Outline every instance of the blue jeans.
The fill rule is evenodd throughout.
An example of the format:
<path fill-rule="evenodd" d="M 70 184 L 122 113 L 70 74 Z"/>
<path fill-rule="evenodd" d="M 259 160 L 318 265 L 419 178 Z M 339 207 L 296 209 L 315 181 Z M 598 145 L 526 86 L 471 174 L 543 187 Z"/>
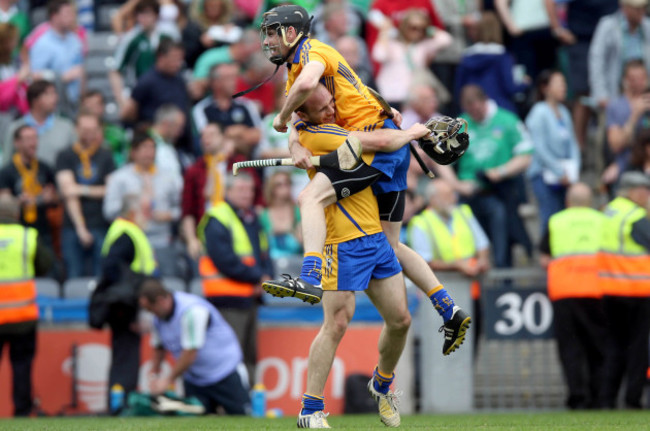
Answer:
<path fill-rule="evenodd" d="M 94 239 L 93 244 L 87 249 L 83 247 L 79 240 L 74 228 L 66 227 L 62 233 L 62 252 L 65 265 L 67 278 L 72 278 L 90 276 L 100 276 L 101 272 L 101 251 L 103 243 L 107 230 L 102 228 L 89 229 L 90 232 Z"/>
<path fill-rule="evenodd" d="M 548 228 L 548 222 L 551 216 L 565 208 L 565 201 L 567 189 L 565 186 L 559 185 L 550 185 L 545 183 L 541 175 L 530 178 L 532 188 L 538 202 L 539 210 L 540 231 L 543 236 Z"/>
<path fill-rule="evenodd" d="M 491 243 L 495 267 L 500 268 L 508 267 L 512 266 L 512 257 L 510 251 L 508 221 L 506 206 L 495 194 L 479 194 L 468 198 L 465 201 L 471 208 L 475 216 L 489 238 Z"/>

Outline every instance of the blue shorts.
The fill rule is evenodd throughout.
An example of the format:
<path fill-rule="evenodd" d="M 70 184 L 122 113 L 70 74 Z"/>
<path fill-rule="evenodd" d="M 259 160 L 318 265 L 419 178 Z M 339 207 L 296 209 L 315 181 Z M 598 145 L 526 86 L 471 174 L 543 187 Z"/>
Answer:
<path fill-rule="evenodd" d="M 322 271 L 322 285 L 324 290 L 337 291 L 362 291 L 366 290 L 371 279 L 384 279 L 399 273 L 402 269 L 391 246 L 383 232 L 360 237 L 342 243 L 326 245 L 324 249 L 324 265 Z"/>
<path fill-rule="evenodd" d="M 370 165 L 383 173 L 383 174 L 372 186 L 373 193 L 376 195 L 385 193 L 405 190 L 407 187 L 407 173 L 410 162 L 410 155 L 408 145 L 404 145 L 403 147 L 396 151 L 388 153 L 384 152 L 376 152 L 373 160 Z M 383 122 L 382 129 L 399 129 L 392 120 L 388 119 Z"/>

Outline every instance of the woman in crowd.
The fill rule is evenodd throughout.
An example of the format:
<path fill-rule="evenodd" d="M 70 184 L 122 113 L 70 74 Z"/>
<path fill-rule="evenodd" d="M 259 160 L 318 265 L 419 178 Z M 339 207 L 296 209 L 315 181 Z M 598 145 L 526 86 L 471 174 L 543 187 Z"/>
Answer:
<path fill-rule="evenodd" d="M 195 0 L 192 5 L 190 17 L 200 25 L 203 33 L 200 40 L 205 49 L 231 44 L 239 41 L 243 34 L 242 28 L 232 23 L 234 8 L 233 0 Z"/>
<path fill-rule="evenodd" d="M 291 174 L 284 171 L 277 171 L 267 180 L 264 189 L 267 206 L 260 215 L 260 222 L 269 239 L 270 258 L 274 259 L 293 256 L 301 256 L 302 252 L 300 228 L 300 213 L 298 207 L 292 198 L 291 189 Z"/>
<path fill-rule="evenodd" d="M 451 45 L 452 39 L 450 34 L 443 30 L 431 28 L 428 17 L 415 9 L 410 9 L 404 13 L 397 31 L 391 26 L 389 19 L 381 31 L 371 53 L 372 59 L 381 64 L 377 79 L 377 84 L 382 95 L 389 103 L 397 108 L 407 99 L 409 89 L 415 80 L 420 79 L 420 75 L 424 75 L 423 79 L 438 81 L 427 68 L 439 51 Z M 438 93 L 443 101 L 446 91 Z"/>
<path fill-rule="evenodd" d="M 566 99 L 567 87 L 564 76 L 557 70 L 545 70 L 540 73 L 537 82 L 537 91 L 538 99 L 525 120 L 534 144 L 534 152 L 532 161 L 527 173 L 530 180 L 539 205 L 539 213 L 542 233 L 546 231 L 549 217 L 564 208 L 567 187 L 578 180 L 581 162 L 580 154 L 570 113 L 563 103 Z"/>

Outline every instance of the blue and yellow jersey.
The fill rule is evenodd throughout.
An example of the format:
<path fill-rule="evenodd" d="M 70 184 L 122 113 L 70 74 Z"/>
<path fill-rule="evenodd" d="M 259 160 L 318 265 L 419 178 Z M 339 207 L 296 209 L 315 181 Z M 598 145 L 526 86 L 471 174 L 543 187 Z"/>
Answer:
<path fill-rule="evenodd" d="M 367 188 L 327 207 L 325 211 L 327 226 L 327 237 L 326 244 L 336 244 L 364 236 L 379 233 L 382 229 L 379 218 L 379 212 L 376 198 L 371 188 Z M 299 137 L 301 144 L 315 155 L 323 155 L 335 150 L 344 142 L 348 135 L 348 131 L 335 124 L 312 125 L 299 121 L 294 124 L 299 133 Z M 373 156 L 372 154 L 363 154 L 364 162 L 369 163 Z M 311 178 L 315 175 L 316 171 L 312 168 L 308 173 Z"/>
<path fill-rule="evenodd" d="M 338 51 L 326 44 L 314 39 L 303 39 L 297 46 L 292 62 L 289 69 L 286 90 L 288 92 L 305 65 L 311 61 L 316 61 L 326 66 L 320 81 L 328 88 L 334 98 L 337 110 L 337 124 L 348 130 L 360 130 L 369 131 L 381 128 L 386 117 L 381 114 L 382 108 Z"/>

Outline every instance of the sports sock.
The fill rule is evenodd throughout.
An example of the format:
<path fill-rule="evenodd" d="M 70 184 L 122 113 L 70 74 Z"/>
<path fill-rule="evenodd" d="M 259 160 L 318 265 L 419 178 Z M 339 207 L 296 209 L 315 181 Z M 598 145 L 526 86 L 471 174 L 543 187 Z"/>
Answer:
<path fill-rule="evenodd" d="M 311 414 L 315 412 L 324 410 L 324 396 L 318 396 L 312 395 L 305 393 L 302 397 L 301 405 L 302 407 L 301 414 L 306 415 Z"/>
<path fill-rule="evenodd" d="M 454 301 L 441 284 L 432 289 L 427 293 L 434 307 L 443 318 L 444 322 L 450 320 L 453 314 Z"/>
<path fill-rule="evenodd" d="M 311 284 L 316 286 L 321 283 L 322 273 L 322 260 L 323 258 L 321 253 L 307 252 L 304 256 L 300 277 L 303 280 Z"/>
<path fill-rule="evenodd" d="M 382 372 L 376 367 L 373 373 L 373 386 L 375 390 L 385 395 L 389 390 L 390 386 L 394 379 L 394 373 L 388 374 Z"/>

